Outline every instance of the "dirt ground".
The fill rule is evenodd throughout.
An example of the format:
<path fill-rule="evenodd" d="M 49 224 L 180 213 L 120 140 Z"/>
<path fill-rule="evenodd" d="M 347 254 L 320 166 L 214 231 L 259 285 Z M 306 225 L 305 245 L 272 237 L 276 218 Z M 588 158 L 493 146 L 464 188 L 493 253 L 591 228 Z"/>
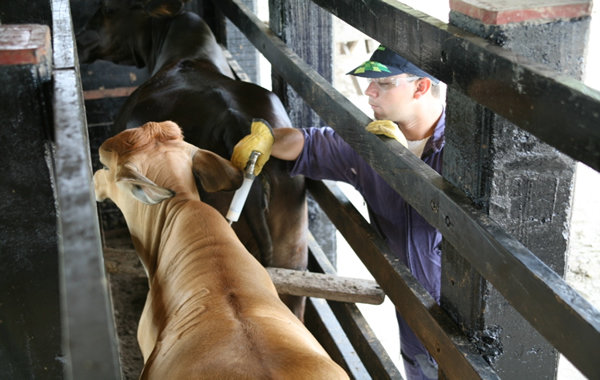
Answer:
<path fill-rule="evenodd" d="M 110 285 L 112 302 L 119 341 L 119 347 L 123 380 L 138 379 L 143 367 L 143 359 L 137 341 L 137 328 L 139 317 L 143 309 L 148 288 L 148 284 L 145 272 L 132 245 L 128 232 L 124 230 L 112 231 L 107 237 L 105 234 L 104 251 L 105 265 Z"/>

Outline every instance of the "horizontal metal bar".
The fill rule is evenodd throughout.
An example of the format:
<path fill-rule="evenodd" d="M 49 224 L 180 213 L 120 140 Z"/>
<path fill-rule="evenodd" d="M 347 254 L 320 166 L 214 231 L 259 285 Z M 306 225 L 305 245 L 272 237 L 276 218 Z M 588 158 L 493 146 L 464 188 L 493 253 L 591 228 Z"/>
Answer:
<path fill-rule="evenodd" d="M 454 88 L 569 156 L 599 171 L 600 167 L 600 92 L 589 87 L 577 80 L 559 73 L 491 43 L 483 38 L 476 36 L 395 1 L 378 0 L 364 1 L 342 0 L 313 0 L 313 2 L 371 37 L 397 52 Z"/>
<path fill-rule="evenodd" d="M 237 0 L 225 0 L 215 3 L 224 13 L 272 63 L 273 67 L 320 116 L 330 125 L 410 204 L 432 225 L 439 229 L 445 237 L 458 251 L 467 260 L 553 345 L 587 376 L 600 376 L 595 357 L 590 354 L 600 347 L 600 313 L 525 247 L 507 234 L 494 222 L 475 207 L 465 194 L 451 184 L 406 149 L 390 139 L 384 141 L 364 130 L 370 119 L 354 106 L 294 53 L 245 7 Z M 525 299 L 522 294 L 536 295 Z"/>

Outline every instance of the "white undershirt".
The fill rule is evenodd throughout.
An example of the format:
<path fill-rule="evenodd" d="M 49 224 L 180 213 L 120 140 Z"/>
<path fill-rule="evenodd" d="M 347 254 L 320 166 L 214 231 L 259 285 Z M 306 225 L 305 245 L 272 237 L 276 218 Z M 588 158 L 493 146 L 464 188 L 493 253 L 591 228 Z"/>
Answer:
<path fill-rule="evenodd" d="M 414 154 L 418 157 L 421 158 L 423 151 L 428 140 L 431 136 L 430 136 L 420 140 L 416 140 L 414 141 L 408 140 L 408 149 Z"/>

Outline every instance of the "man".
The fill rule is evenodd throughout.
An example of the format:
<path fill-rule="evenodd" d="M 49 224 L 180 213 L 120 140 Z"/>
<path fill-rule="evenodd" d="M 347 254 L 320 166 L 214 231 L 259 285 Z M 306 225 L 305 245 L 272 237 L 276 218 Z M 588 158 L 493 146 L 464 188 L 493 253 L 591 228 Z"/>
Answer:
<path fill-rule="evenodd" d="M 280 159 L 292 161 L 291 175 L 301 174 L 310 178 L 342 181 L 352 184 L 363 196 L 369 209 L 372 224 L 380 232 L 395 255 L 402 260 L 416 278 L 439 303 L 440 295 L 441 267 L 441 234 L 431 226 L 410 206 L 340 137 L 330 127 L 301 129 L 287 128 L 271 130 L 263 123 L 256 120 L 252 126 L 253 133 L 240 141 L 235 148 L 231 161 L 241 169 L 245 166 L 251 151 L 258 150 L 264 154 L 257 168 L 258 172 L 270 154 Z M 370 83 L 365 93 L 368 97 L 376 120 L 367 126 L 367 130 L 397 139 L 436 171 L 441 172 L 444 141 L 445 114 L 440 95 L 439 81 L 387 48 L 380 46 L 368 61 L 347 74 L 369 78 Z M 437 379 L 437 365 L 400 315 L 397 315 L 402 351 L 407 379 Z"/>

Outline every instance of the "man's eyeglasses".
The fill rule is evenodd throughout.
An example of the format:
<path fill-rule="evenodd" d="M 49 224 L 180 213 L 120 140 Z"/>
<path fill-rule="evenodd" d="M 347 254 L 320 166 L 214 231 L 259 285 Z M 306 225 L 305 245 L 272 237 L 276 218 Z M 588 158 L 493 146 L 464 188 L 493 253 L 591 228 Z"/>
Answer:
<path fill-rule="evenodd" d="M 375 78 L 367 78 L 369 83 L 373 83 L 376 87 L 383 91 L 386 91 L 393 88 L 398 86 L 401 80 L 404 80 L 410 82 L 415 81 L 421 77 L 415 76 L 410 76 L 408 77 L 397 77 Z"/>

